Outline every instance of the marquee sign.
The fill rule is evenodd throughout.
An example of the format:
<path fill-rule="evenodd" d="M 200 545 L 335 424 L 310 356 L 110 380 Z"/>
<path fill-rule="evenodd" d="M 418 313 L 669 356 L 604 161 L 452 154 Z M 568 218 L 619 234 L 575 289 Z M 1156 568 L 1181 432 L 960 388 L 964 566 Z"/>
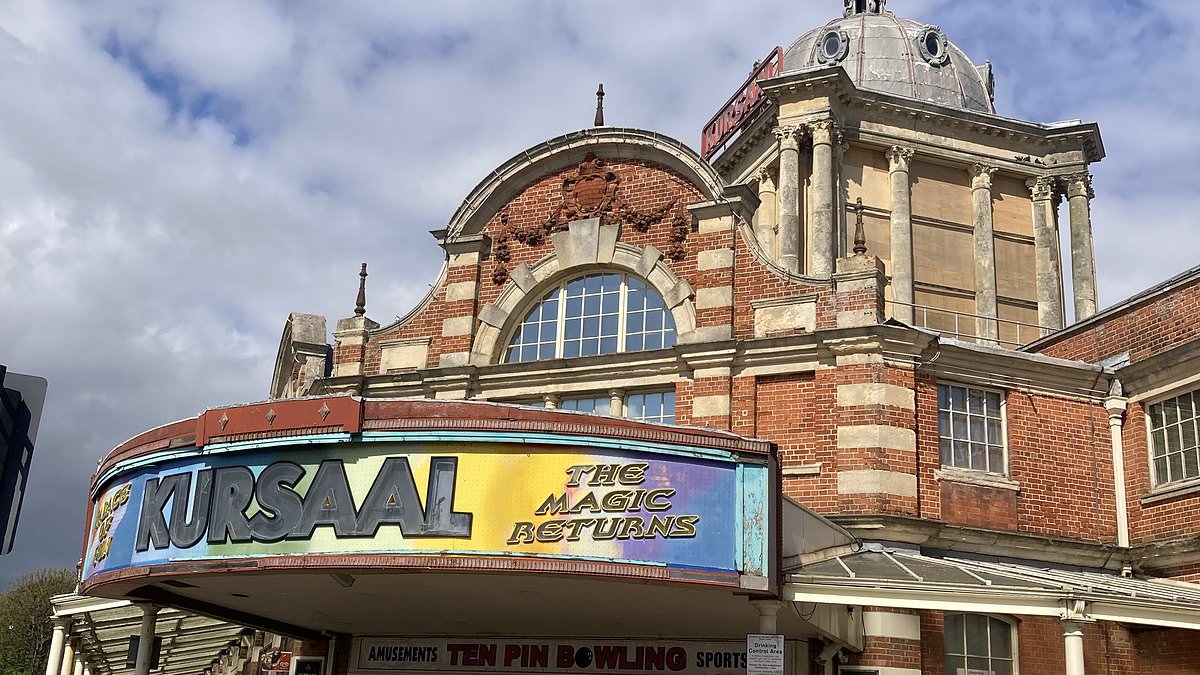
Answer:
<path fill-rule="evenodd" d="M 421 671 L 539 673 L 555 672 L 589 675 L 614 672 L 623 675 L 648 675 L 654 673 L 702 673 L 706 675 L 745 675 L 747 664 L 746 644 L 735 642 L 651 641 L 564 639 L 537 640 L 515 639 L 363 637 L 356 640 L 350 670 L 367 673 L 390 671 Z"/>
<path fill-rule="evenodd" d="M 711 456 L 495 442 L 458 443 L 374 441 L 217 453 L 145 465 L 116 474 L 95 495 L 83 577 L 126 568 L 177 562 L 284 555 L 381 554 L 546 557 L 609 561 L 768 577 L 769 475 L 765 465 Z"/>
<path fill-rule="evenodd" d="M 757 81 L 778 76 L 783 72 L 783 50 L 777 46 L 756 68 L 739 90 L 705 126 L 702 131 L 701 156 L 708 161 L 734 134 L 743 129 L 753 116 L 768 101 Z"/>

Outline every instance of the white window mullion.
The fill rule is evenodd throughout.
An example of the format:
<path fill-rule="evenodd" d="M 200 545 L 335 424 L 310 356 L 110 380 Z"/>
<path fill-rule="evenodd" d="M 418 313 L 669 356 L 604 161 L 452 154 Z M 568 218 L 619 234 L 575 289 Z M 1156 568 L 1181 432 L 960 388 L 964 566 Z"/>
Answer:
<path fill-rule="evenodd" d="M 555 350 L 556 358 L 563 358 L 565 338 L 565 317 L 567 296 L 566 289 L 566 283 L 565 281 L 560 284 L 558 291 L 558 306 L 556 330 L 556 343 Z"/>
<path fill-rule="evenodd" d="M 627 309 L 627 298 L 628 292 L 627 275 L 622 273 L 619 293 L 617 321 L 618 325 L 617 338 L 617 346 L 616 353 L 621 353 L 625 352 L 626 340 L 626 325 L 628 320 Z"/>

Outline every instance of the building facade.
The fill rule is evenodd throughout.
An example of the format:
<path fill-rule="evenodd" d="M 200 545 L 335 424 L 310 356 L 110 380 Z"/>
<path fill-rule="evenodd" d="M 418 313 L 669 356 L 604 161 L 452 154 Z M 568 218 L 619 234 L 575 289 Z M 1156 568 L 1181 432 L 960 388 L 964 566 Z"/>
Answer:
<path fill-rule="evenodd" d="M 702 154 L 657 132 L 600 125 L 539 143 L 502 164 L 469 193 L 436 238 L 447 259 L 427 298 L 386 326 L 367 317 L 365 264 L 356 309 L 328 335 L 325 317 L 292 313 L 284 329 L 268 403 L 220 409 L 148 432 L 110 453 L 95 480 L 83 574 L 84 591 L 210 613 L 327 648 L 326 672 L 744 672 L 747 633 L 783 634 L 786 674 L 1200 673 L 1200 517 L 1198 272 L 1193 270 L 1098 314 L 1090 213 L 1091 165 L 1105 156 L 1095 123 L 1031 123 L 996 115 L 990 64 L 976 65 L 935 26 L 897 17 L 879 0 L 847 0 L 842 16 L 773 51 L 702 134 Z"/>

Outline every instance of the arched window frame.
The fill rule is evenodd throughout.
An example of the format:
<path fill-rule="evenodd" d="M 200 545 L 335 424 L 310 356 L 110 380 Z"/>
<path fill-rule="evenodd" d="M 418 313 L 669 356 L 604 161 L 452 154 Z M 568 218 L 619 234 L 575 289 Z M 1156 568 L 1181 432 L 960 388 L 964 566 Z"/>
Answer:
<path fill-rule="evenodd" d="M 649 281 L 622 269 L 592 269 L 585 272 L 562 277 L 518 313 L 519 320 L 506 332 L 500 357 L 500 363 L 523 363 L 553 359 L 617 354 L 670 348 L 678 342 L 678 330 L 673 313 L 665 299 Z M 583 338 L 566 337 L 567 322 L 577 319 L 567 313 L 569 288 L 576 281 L 608 276 L 619 277 L 619 286 L 615 292 L 617 297 L 616 322 L 616 335 L 596 337 L 598 341 L 596 353 L 583 353 Z M 639 333 L 645 335 L 658 334 L 662 336 L 660 346 L 628 349 L 628 339 L 634 333 L 629 330 L 631 312 L 629 302 L 631 281 L 635 281 L 647 295 L 652 294 L 657 297 L 660 306 L 654 309 L 662 316 L 662 326 L 657 329 L 647 329 L 645 323 Z M 514 343 L 526 325 L 531 313 L 552 300 L 555 304 L 553 355 L 543 355 L 544 347 L 549 344 L 542 335 L 533 343 Z M 532 344 L 540 348 L 535 358 L 510 360 L 510 354 L 514 348 L 528 347 Z M 567 343 L 578 340 L 580 344 L 580 353 L 568 353 Z M 604 340 L 609 338 L 615 341 L 616 348 L 608 351 L 602 349 Z M 548 324 L 547 318 L 541 315 L 539 323 Z M 581 314 L 579 319 L 592 318 L 590 314 Z M 602 299 L 599 318 L 604 315 Z M 633 310 L 633 312 L 646 311 L 647 317 L 650 310 Z"/>
<path fill-rule="evenodd" d="M 974 616 L 988 619 L 988 660 L 990 669 L 993 660 L 1002 661 L 1010 661 L 1012 666 L 1011 675 L 1019 675 L 1019 664 L 1018 624 L 1012 617 L 1001 615 L 973 612 L 946 612 L 943 617 L 943 634 L 944 644 L 943 655 L 948 675 L 957 671 L 950 669 L 949 659 L 953 658 L 966 659 L 983 657 L 967 653 L 966 618 Z M 991 641 L 991 623 L 994 621 L 1004 625 L 1009 636 L 1010 658 L 993 656 Z M 951 642 L 947 634 L 947 627 L 950 617 L 961 617 L 965 620 L 963 626 L 964 638 L 962 653 L 951 653 Z"/>

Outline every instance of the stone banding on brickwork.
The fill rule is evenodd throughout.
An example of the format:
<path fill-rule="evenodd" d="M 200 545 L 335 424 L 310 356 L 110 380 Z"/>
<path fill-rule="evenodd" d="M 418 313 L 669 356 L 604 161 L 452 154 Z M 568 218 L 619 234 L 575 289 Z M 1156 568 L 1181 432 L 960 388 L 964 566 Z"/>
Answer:
<path fill-rule="evenodd" d="M 837 487 L 839 495 L 863 494 L 885 494 L 904 497 L 917 497 L 917 476 L 910 474 L 881 470 L 866 469 L 862 470 L 839 471 L 837 475 Z"/>
<path fill-rule="evenodd" d="M 854 449 L 858 448 L 871 449 L 889 449 L 906 452 L 916 453 L 916 435 L 912 429 L 882 425 L 857 425 L 853 426 L 839 426 L 837 430 L 837 448 L 842 449 Z"/>
<path fill-rule="evenodd" d="M 697 269 L 702 271 L 716 269 L 732 268 L 734 264 L 734 253 L 732 249 L 722 248 L 723 249 L 708 250 L 699 252 L 697 256 Z"/>
<path fill-rule="evenodd" d="M 890 406 L 907 410 L 915 410 L 915 393 L 912 389 L 883 383 L 863 383 L 861 384 L 846 384 L 838 385 L 836 394 L 838 406 L 844 407 L 878 405 Z"/>
<path fill-rule="evenodd" d="M 867 636 L 911 640 L 921 640 L 920 617 L 915 614 L 907 614 L 896 612 L 886 612 L 864 611 L 863 616 L 864 631 Z"/>

